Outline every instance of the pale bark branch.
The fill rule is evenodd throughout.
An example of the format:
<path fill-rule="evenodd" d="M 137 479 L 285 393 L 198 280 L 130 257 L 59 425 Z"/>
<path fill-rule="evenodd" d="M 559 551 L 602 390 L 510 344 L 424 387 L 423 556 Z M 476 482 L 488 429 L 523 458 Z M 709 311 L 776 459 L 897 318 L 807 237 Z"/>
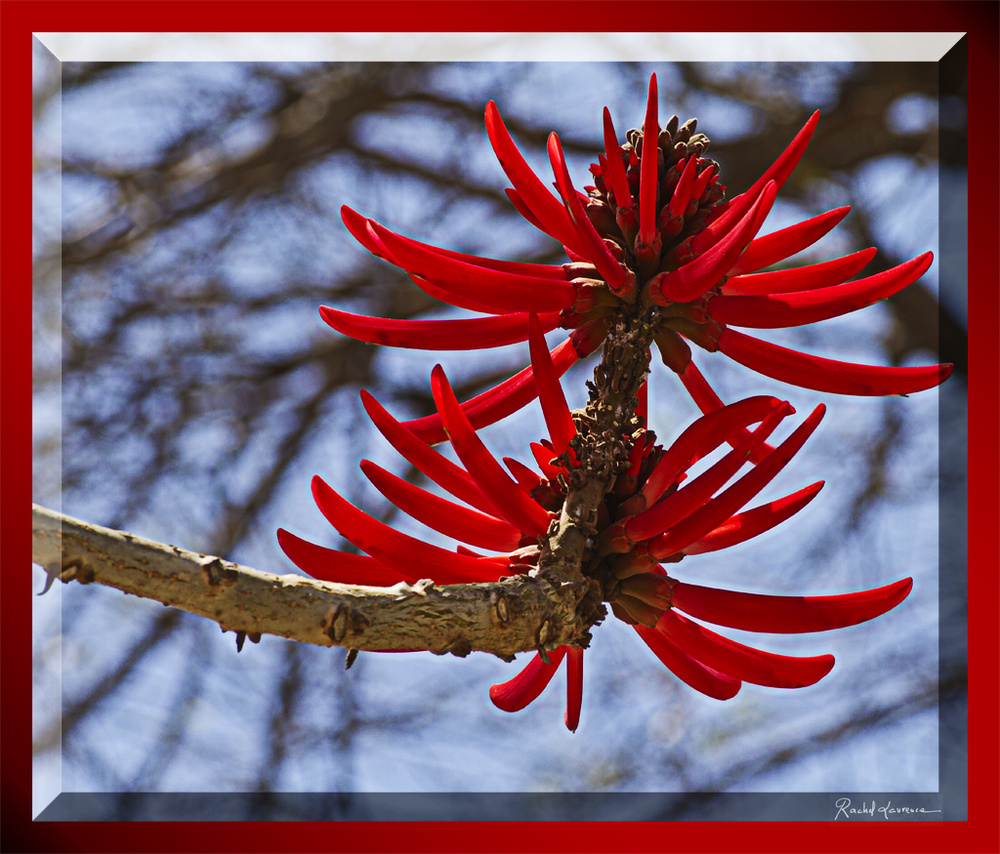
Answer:
<path fill-rule="evenodd" d="M 222 627 L 258 639 L 263 632 L 319 646 L 339 646 L 357 650 L 417 649 L 464 656 L 473 651 L 488 652 L 509 661 L 515 653 L 573 643 L 586 646 L 590 625 L 578 609 L 588 590 L 586 582 L 559 581 L 550 573 L 535 570 L 489 583 L 437 586 L 427 580 L 412 585 L 401 583 L 389 588 L 333 584 L 291 574 L 276 575 L 82 521 L 33 504 L 33 559 L 54 579 L 100 584 L 209 618 Z"/>

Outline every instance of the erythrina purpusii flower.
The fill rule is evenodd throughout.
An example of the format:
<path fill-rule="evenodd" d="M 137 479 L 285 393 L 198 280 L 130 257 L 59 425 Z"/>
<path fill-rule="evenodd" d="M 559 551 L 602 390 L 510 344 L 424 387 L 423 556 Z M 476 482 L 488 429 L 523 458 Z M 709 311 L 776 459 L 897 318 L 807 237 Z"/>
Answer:
<path fill-rule="evenodd" d="M 773 528 L 809 504 L 823 485 L 820 481 L 776 500 L 743 510 L 796 454 L 824 416 L 821 404 L 775 448 L 764 442 L 794 410 L 788 403 L 769 396 L 751 397 L 702 415 L 665 449 L 645 427 L 645 385 L 639 392 L 628 461 L 596 509 L 582 567 L 583 575 L 596 583 L 615 616 L 631 625 L 658 658 L 681 680 L 707 696 L 728 700 L 746 682 L 785 689 L 811 685 L 831 671 L 833 656 L 792 657 L 754 649 L 721 636 L 697 621 L 749 631 L 795 633 L 828 630 L 867 621 L 891 609 L 909 594 L 910 578 L 877 589 L 832 596 L 794 597 L 745 593 L 690 584 L 669 575 L 663 567 L 689 556 L 729 547 Z M 295 564 L 315 578 L 341 583 L 386 586 L 428 578 L 437 584 L 488 582 L 536 570 L 552 524 L 563 503 L 583 451 L 576 423 L 559 385 L 559 366 L 545 345 L 542 320 L 532 313 L 526 318 L 533 382 L 550 438 L 530 446 L 539 471 L 510 458 L 502 465 L 484 445 L 439 366 L 431 373 L 432 392 L 441 423 L 462 465 L 449 461 L 362 391 L 363 404 L 374 424 L 403 457 L 462 504 L 421 489 L 366 460 L 360 464 L 365 475 L 393 505 L 428 527 L 465 544 L 453 552 L 397 531 L 353 506 L 318 476 L 313 479 L 313 494 L 320 511 L 345 539 L 366 554 L 352 554 L 311 544 L 284 530 L 277 532 L 281 547 Z M 582 703 L 583 649 L 569 644 L 546 650 L 544 644 L 517 677 L 489 689 L 494 705 L 508 712 L 522 709 L 540 694 L 564 659 L 568 666 L 566 727 L 576 730 Z M 709 464 L 707 458 L 728 442 L 735 447 Z M 702 460 L 700 474 L 690 472 Z"/>
<path fill-rule="evenodd" d="M 548 151 L 558 197 L 529 167 L 514 144 L 493 101 L 486 106 L 486 127 L 492 147 L 513 187 L 506 194 L 524 218 L 563 245 L 570 261 L 561 265 L 532 264 L 478 257 L 416 242 L 344 206 L 342 217 L 351 234 L 371 252 L 405 270 L 419 287 L 442 302 L 486 316 L 451 320 L 399 320 L 358 315 L 323 306 L 320 315 L 333 328 L 358 340 L 400 347 L 449 350 L 490 348 L 526 340 L 528 313 L 537 313 L 542 330 L 571 329 L 571 335 L 551 352 L 558 375 L 598 348 L 611 325 L 623 315 L 647 325 L 664 363 L 676 373 L 704 413 L 722 405 L 692 361 L 689 341 L 710 352 L 717 351 L 759 373 L 793 385 L 826 392 L 855 395 L 904 395 L 936 386 L 950 375 L 951 365 L 900 367 L 867 366 L 832 360 L 786 349 L 737 330 L 793 327 L 833 318 L 884 300 L 917 280 L 932 263 L 930 251 L 878 274 L 851 281 L 875 256 L 872 248 L 829 261 L 788 269 L 766 270 L 812 245 L 844 218 L 850 208 L 832 210 L 770 234 L 758 236 L 778 192 L 802 156 L 820 116 L 815 113 L 767 171 L 746 191 L 726 201 L 718 164 L 704 156 L 710 142 L 692 119 L 680 126 L 676 115 L 661 129 L 657 119 L 656 75 L 650 81 L 645 120 L 620 143 L 607 108 L 604 112 L 604 151 L 591 169 L 595 183 L 584 196 L 572 184 L 558 135 L 549 136 Z M 529 368 L 461 406 L 477 430 L 526 405 L 536 394 Z M 439 413 L 406 424 L 416 435 L 433 444 L 446 438 Z"/>

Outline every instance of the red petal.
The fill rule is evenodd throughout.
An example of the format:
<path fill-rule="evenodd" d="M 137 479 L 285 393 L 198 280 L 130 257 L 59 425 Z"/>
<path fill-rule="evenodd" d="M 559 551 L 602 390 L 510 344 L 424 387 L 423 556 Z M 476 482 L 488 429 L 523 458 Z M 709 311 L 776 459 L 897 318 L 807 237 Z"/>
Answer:
<path fill-rule="evenodd" d="M 708 383 L 692 361 L 678 375 L 687 391 L 702 412 L 706 414 L 722 408 L 724 404 Z M 758 463 L 768 453 L 774 450 L 772 446 L 764 444 L 751 454 L 751 462 Z M 742 429 L 726 440 L 734 447 L 748 435 L 748 431 Z"/>
<path fill-rule="evenodd" d="M 770 653 L 739 644 L 685 618 L 672 610 L 668 610 L 655 629 L 669 635 L 676 644 L 707 666 L 736 679 L 770 687 L 791 688 L 804 687 L 815 683 L 829 673 L 835 662 L 833 655 L 809 657 L 792 657 Z"/>
<path fill-rule="evenodd" d="M 582 703 L 583 685 L 583 658 L 584 650 L 578 647 L 569 646 L 567 662 L 567 704 L 564 716 L 565 725 L 570 731 L 575 732 L 579 724 Z"/>
<path fill-rule="evenodd" d="M 466 471 L 430 447 L 394 418 L 367 392 L 367 391 L 362 390 L 360 394 L 367 413 L 374 424 L 396 450 L 420 471 L 455 497 L 491 515 L 497 515 L 494 505 L 481 491 Z"/>
<path fill-rule="evenodd" d="M 755 396 L 709 412 L 690 425 L 668 448 L 641 488 L 648 506 L 652 506 L 690 465 L 713 451 L 738 430 L 744 438 L 750 434 L 744 429 L 750 424 L 761 421 L 783 402 L 774 397 Z"/>
<path fill-rule="evenodd" d="M 446 584 L 494 581 L 509 572 L 506 558 L 473 558 L 430 545 L 393 529 L 350 504 L 319 477 L 314 476 L 312 483 L 314 497 L 321 512 L 344 538 L 382 563 L 406 575 L 408 579 L 431 578 L 435 583 Z"/>
<path fill-rule="evenodd" d="M 649 245 L 653 244 L 656 234 L 657 192 L 658 138 L 659 132 L 656 75 L 652 74 L 650 80 L 647 98 L 646 112 L 643 125 L 643 153 L 640 159 L 640 178 L 639 207 L 640 219 L 639 240 L 643 243 Z"/>
<path fill-rule="evenodd" d="M 368 226 L 372 221 L 343 204 L 341 208 L 341 217 L 346 227 L 353 237 L 367 249 L 374 254 L 398 266 L 394 256 Z"/>
<path fill-rule="evenodd" d="M 721 525 L 682 549 L 683 554 L 690 555 L 710 552 L 733 546 L 765 532 L 795 514 L 809 503 L 823 486 L 824 482 L 820 481 L 782 498 L 732 516 Z"/>
<path fill-rule="evenodd" d="M 699 158 L 695 156 L 690 156 L 685 166 L 671 197 L 668 207 L 670 214 L 675 217 L 679 217 L 683 215 L 692 197 L 695 183 L 695 173 Z"/>
<path fill-rule="evenodd" d="M 545 229 L 518 193 L 513 188 L 506 188 L 505 193 L 520 215 L 539 230 L 544 232 Z"/>
<path fill-rule="evenodd" d="M 714 296 L 708 300 L 707 309 L 714 320 L 739 326 L 757 328 L 782 328 L 818 322 L 864 308 L 879 300 L 885 299 L 916 281 L 932 263 L 932 253 L 928 252 L 920 256 L 881 273 L 852 282 L 814 290 L 774 295 L 746 296 Z"/>
<path fill-rule="evenodd" d="M 777 596 L 716 589 L 676 582 L 672 594 L 672 606 L 696 618 L 715 624 L 748 631 L 778 633 L 806 633 L 841 628 L 868 621 L 892 609 L 908 596 L 913 580 L 908 578 L 880 588 L 839 595 L 805 597 L 801 596 Z"/>
<path fill-rule="evenodd" d="M 755 295 L 785 293 L 822 288 L 845 282 L 863 269 L 877 253 L 876 248 L 869 248 L 840 258 L 820 263 L 795 268 L 730 277 L 721 288 L 725 295 Z"/>
<path fill-rule="evenodd" d="M 393 504 L 405 513 L 440 533 L 471 545 L 491 550 L 508 552 L 517 548 L 521 539 L 521 532 L 504 520 L 463 507 L 409 483 L 367 460 L 363 460 L 360 465 L 361 469 L 377 489 Z"/>
<path fill-rule="evenodd" d="M 618 290 L 625 280 L 626 273 L 623 267 L 615 259 L 585 212 L 583 205 L 572 185 L 561 146 L 557 134 L 551 133 L 548 142 L 548 152 L 559 192 L 565 204 L 568 215 L 577 233 L 579 241 L 586 249 L 586 257 L 594 265 L 613 291 Z"/>
<path fill-rule="evenodd" d="M 682 488 L 658 502 L 626 523 L 625 532 L 634 543 L 656 536 L 655 544 L 666 538 L 670 538 L 671 528 L 699 510 L 739 469 L 748 460 L 751 449 L 760 445 L 792 410 L 786 403 L 773 411 L 732 451 Z M 661 556 L 659 552 L 653 552 L 651 543 L 650 551 L 656 558 Z M 767 457 L 764 462 L 771 458 L 773 454 Z"/>
<path fill-rule="evenodd" d="M 409 241 L 417 246 L 452 259 L 503 272 L 561 280 L 565 280 L 565 274 L 561 265 L 542 264 L 496 259 L 464 253 L 411 240 Z M 383 254 L 380 250 L 389 251 L 368 226 L 373 225 L 385 230 L 389 230 L 376 221 L 358 214 L 345 205 L 341 210 L 343 220 L 351 233 L 364 245 L 376 254 Z"/>
<path fill-rule="evenodd" d="M 536 316 L 533 314 L 529 316 L 529 338 L 530 356 L 538 395 L 547 427 L 555 450 L 555 455 L 561 454 L 566 450 L 577 431 L 574 423 L 543 335 L 543 331 Z"/>
<path fill-rule="evenodd" d="M 457 399 L 440 366 L 436 366 L 432 371 L 431 380 L 435 402 L 455 451 L 479 486 L 493 501 L 500 515 L 527 535 L 538 536 L 547 530 L 550 520 L 548 512 L 538 505 L 524 489 L 507 475 L 500 464 L 485 447 L 459 406 Z"/>
<path fill-rule="evenodd" d="M 616 207 L 630 207 L 633 202 L 621 156 L 621 152 L 609 110 L 606 106 L 603 112 L 605 155 L 607 159 L 607 168 L 603 174 L 608 188 L 614 196 Z"/>
<path fill-rule="evenodd" d="M 374 223 L 374 229 L 383 242 L 393 253 L 402 267 L 412 274 L 457 294 L 506 311 L 533 311 L 538 312 L 559 311 L 572 305 L 576 298 L 576 288 L 570 281 L 517 274 L 496 270 L 447 257 L 424 245 L 398 235 Z"/>
<path fill-rule="evenodd" d="M 706 243 L 719 228 L 727 228 L 740 216 L 748 200 L 756 199 L 770 181 L 775 181 L 775 192 L 781 188 L 799 161 L 808 144 L 819 118 L 818 110 L 810 118 L 805 125 L 767 171 L 744 193 L 736 197 L 714 218 L 710 217 L 708 227 L 696 236 L 692 246 L 696 252 L 701 252 Z"/>
<path fill-rule="evenodd" d="M 534 472 L 527 466 L 515 459 L 504 456 L 503 461 L 508 469 L 522 487 L 530 491 L 538 486 L 542 480 L 538 474 Z"/>
<path fill-rule="evenodd" d="M 522 408 L 538 396 L 532 368 L 529 366 L 505 381 L 462 404 L 462 409 L 476 430 L 493 423 Z M 427 444 L 435 444 L 445 440 L 446 436 L 439 413 L 406 422 L 402 425 Z M 561 377 L 580 357 L 572 335 L 550 351 L 555 370 Z M 583 327 L 574 332 L 580 332 Z"/>
<path fill-rule="evenodd" d="M 788 258 L 813 244 L 839 224 L 851 209 L 848 205 L 816 216 L 804 221 L 755 239 L 730 270 L 730 276 L 756 271 Z"/>
<path fill-rule="evenodd" d="M 378 586 L 391 586 L 401 581 L 414 582 L 419 579 L 411 574 L 404 574 L 381 563 L 369 556 L 342 552 L 308 542 L 283 529 L 278 529 L 277 538 L 280 546 L 288 558 L 297 566 L 312 577 L 328 582 L 355 585 Z"/>
<path fill-rule="evenodd" d="M 409 320 L 372 317 L 347 312 L 320 305 L 320 314 L 324 321 L 339 332 L 364 342 L 404 348 L 434 350 L 463 350 L 484 349 L 522 342 L 527 338 L 528 326 L 525 313 L 507 314 L 497 317 L 445 320 Z M 539 321 L 544 333 L 550 331 L 560 324 L 559 312 L 540 314 Z"/>
<path fill-rule="evenodd" d="M 677 645 L 670 636 L 655 628 L 651 629 L 637 624 L 633 627 L 650 649 L 667 668 L 688 685 L 701 693 L 719 700 L 730 699 L 738 693 L 742 683 L 738 680 L 726 675 L 703 664 Z"/>
<path fill-rule="evenodd" d="M 344 205 L 341 210 L 343 220 L 347 228 L 355 238 L 374 254 L 399 267 L 403 266 L 376 233 L 375 227 L 384 228 L 374 221 L 361 216 Z M 417 276 L 410 276 L 415 284 L 429 295 L 447 304 L 473 311 L 492 314 L 505 313 L 496 307 L 462 296 Z"/>
<path fill-rule="evenodd" d="M 889 367 L 861 365 L 827 359 L 798 352 L 756 339 L 726 327 L 718 339 L 719 350 L 746 367 L 777 380 L 819 391 L 866 396 L 904 395 L 932 388 L 943 382 L 951 373 L 953 366 L 948 364 L 914 367 Z"/>
<path fill-rule="evenodd" d="M 714 169 L 710 164 L 699 173 L 695 181 L 691 194 L 692 199 L 699 200 L 707 187 L 710 183 L 714 173 Z"/>
<path fill-rule="evenodd" d="M 746 195 L 754 196 L 762 191 L 770 181 L 774 181 L 777 189 L 780 189 L 794 170 L 806 149 L 820 117 L 819 111 L 815 111 L 802 128 L 768 170 L 746 191 Z"/>
<path fill-rule="evenodd" d="M 493 101 L 486 105 L 485 117 L 487 132 L 494 151 L 503 169 L 523 202 L 541 225 L 543 231 L 582 255 L 586 255 L 586 247 L 582 245 L 562 203 L 556 200 L 530 168 L 514 144 Z"/>
<path fill-rule="evenodd" d="M 551 448 L 539 443 L 533 442 L 529 446 L 535 459 L 545 478 L 554 484 L 558 475 L 564 473 L 562 468 L 556 467 L 550 463 L 557 456 Z"/>
<path fill-rule="evenodd" d="M 721 524 L 763 489 L 781 470 L 801 447 L 818 425 L 825 413 L 825 406 L 821 403 L 792 434 L 753 469 L 715 498 L 676 524 L 664 534 L 651 541 L 648 547 L 649 552 L 657 561 L 677 553 Z"/>
<path fill-rule="evenodd" d="M 506 682 L 492 685 L 489 690 L 489 696 L 496 707 L 507 712 L 515 712 L 524 709 L 540 695 L 553 676 L 566 653 L 571 648 L 567 645 L 562 645 L 547 653 L 551 663 L 547 665 L 537 653 L 519 674 Z"/>
<path fill-rule="evenodd" d="M 730 269 L 753 236 L 760 228 L 775 199 L 776 185 L 769 184 L 742 218 L 716 243 L 693 260 L 673 271 L 657 275 L 650 281 L 651 295 L 654 302 L 665 304 L 664 300 L 687 302 L 699 297 L 716 284 Z"/>

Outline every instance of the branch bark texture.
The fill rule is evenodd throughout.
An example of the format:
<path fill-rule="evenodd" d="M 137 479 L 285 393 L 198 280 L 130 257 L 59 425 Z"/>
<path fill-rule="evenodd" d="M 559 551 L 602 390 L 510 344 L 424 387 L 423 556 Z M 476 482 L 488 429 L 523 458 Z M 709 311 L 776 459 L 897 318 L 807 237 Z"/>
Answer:
<path fill-rule="evenodd" d="M 33 561 L 44 567 L 51 581 L 101 584 L 214 620 L 224 630 L 242 633 L 256 641 L 263 632 L 319 646 L 339 646 L 356 650 L 420 650 L 464 656 L 473 651 L 487 652 L 509 661 L 516 653 L 578 641 L 590 627 L 578 614 L 578 606 L 589 590 L 585 580 L 561 582 L 536 571 L 491 583 L 436 586 L 428 580 L 386 588 L 333 584 L 291 574 L 277 575 L 82 521 L 33 504 Z"/>

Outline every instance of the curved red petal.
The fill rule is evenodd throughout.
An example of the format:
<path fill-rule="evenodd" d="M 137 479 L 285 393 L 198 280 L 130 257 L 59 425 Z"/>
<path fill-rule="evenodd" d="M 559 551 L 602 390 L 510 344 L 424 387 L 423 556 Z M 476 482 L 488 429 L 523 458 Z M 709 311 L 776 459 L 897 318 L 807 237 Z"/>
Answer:
<path fill-rule="evenodd" d="M 947 364 L 916 367 L 890 367 L 862 365 L 822 358 L 795 351 L 750 337 L 726 327 L 718 339 L 719 350 L 742 365 L 772 378 L 805 388 L 826 392 L 864 396 L 904 395 L 936 387 L 950 376 L 953 365 Z"/>
<path fill-rule="evenodd" d="M 463 507 L 418 487 L 392 474 L 369 460 L 362 460 L 360 467 L 371 482 L 392 504 L 416 520 L 445 535 L 477 547 L 497 551 L 508 552 L 517 548 L 521 539 L 521 532 L 509 523 L 496 517 Z"/>
<path fill-rule="evenodd" d="M 745 193 L 752 196 L 762 191 L 765 186 L 771 181 L 775 182 L 777 189 L 781 188 L 793 171 L 807 148 L 820 117 L 818 109 L 812 114 L 803 127 L 774 162 Z"/>
<path fill-rule="evenodd" d="M 503 382 L 463 403 L 462 408 L 474 428 L 479 429 L 495 422 L 520 409 L 536 398 L 537 391 L 532 368 L 529 366 Z M 434 444 L 444 441 L 447 437 L 438 413 L 406 422 L 402 425 L 425 443 Z M 556 372 L 561 377 L 580 357 L 572 335 L 549 352 Z"/>
<path fill-rule="evenodd" d="M 563 204 L 554 197 L 531 169 L 518 150 L 504 124 L 493 100 L 486 105 L 485 118 L 487 131 L 494 153 L 519 196 L 545 233 L 582 255 L 586 255 L 586 247 L 582 245 Z"/>
<path fill-rule="evenodd" d="M 510 201 L 521 216 L 540 231 L 545 231 L 545 227 L 541 224 L 521 197 L 514 188 L 506 188 L 505 193 Z"/>
<path fill-rule="evenodd" d="M 503 462 L 520 485 L 524 488 L 530 490 L 536 488 L 541 482 L 541 477 L 527 466 L 515 459 L 508 457 L 504 457 Z"/>
<path fill-rule="evenodd" d="M 708 533 L 683 548 L 681 552 L 686 555 L 700 554 L 727 548 L 743 542 L 767 531 L 789 518 L 807 505 L 825 484 L 822 480 L 791 494 L 758 507 L 734 515 Z"/>
<path fill-rule="evenodd" d="M 545 663 L 537 652 L 520 673 L 506 682 L 492 685 L 489 690 L 489 697 L 496 707 L 507 712 L 515 712 L 524 709 L 539 696 L 551 680 L 563 658 L 570 647 L 566 645 L 562 645 L 547 653 L 550 663 Z"/>
<path fill-rule="evenodd" d="M 543 330 L 536 315 L 532 314 L 528 317 L 530 357 L 539 400 L 548 431 L 555 450 L 555 455 L 561 454 L 566 450 L 577 431 L 543 335 Z"/>
<path fill-rule="evenodd" d="M 672 591 L 672 606 L 696 618 L 710 623 L 747 631 L 778 633 L 807 633 L 842 628 L 870 620 L 896 607 L 910 593 L 913 579 L 907 578 L 879 588 L 844 594 L 823 596 L 778 596 L 708 588 L 676 581 Z"/>
<path fill-rule="evenodd" d="M 713 296 L 708 300 L 706 308 L 714 320 L 738 326 L 756 328 L 785 328 L 822 321 L 864 308 L 882 299 L 886 299 L 914 282 L 925 273 L 932 261 L 932 253 L 926 253 L 878 274 L 855 281 L 814 290 L 788 293 L 751 296 Z"/>
<path fill-rule="evenodd" d="M 575 732 L 579 725 L 582 704 L 583 688 L 583 662 L 584 650 L 578 647 L 569 646 L 567 653 L 567 704 L 564 715 L 564 721 L 566 726 L 571 732 Z"/>
<path fill-rule="evenodd" d="M 389 414 L 369 392 L 362 390 L 360 394 L 367 414 L 380 432 L 399 453 L 425 475 L 457 498 L 491 515 L 497 515 L 493 503 L 484 495 L 470 475 L 462 468 L 433 449 Z"/>
<path fill-rule="evenodd" d="M 683 215 L 693 195 L 695 184 L 695 175 L 697 166 L 700 160 L 697 156 L 690 156 L 687 161 L 675 187 L 668 206 L 670 214 L 675 217 L 679 217 Z"/>
<path fill-rule="evenodd" d="M 734 277 L 738 275 L 760 270 L 794 255 L 816 242 L 844 219 L 850 210 L 849 205 L 823 213 L 788 227 L 754 239 L 729 271 L 729 275 Z"/>
<path fill-rule="evenodd" d="M 552 465 L 552 461 L 556 456 L 555 452 L 551 448 L 536 442 L 532 442 L 529 446 L 537 464 L 547 480 L 554 483 L 559 475 L 564 473 L 562 468 Z"/>
<path fill-rule="evenodd" d="M 498 317 L 438 320 L 414 320 L 373 317 L 351 313 L 323 305 L 319 309 L 322 319 L 334 329 L 352 338 L 368 343 L 412 349 L 439 350 L 467 350 L 492 348 L 525 341 L 528 334 L 527 316 L 523 313 L 506 314 Z M 543 333 L 556 328 L 560 322 L 559 312 L 537 315 Z"/>
<path fill-rule="evenodd" d="M 549 513 L 534 501 L 529 494 L 504 471 L 502 466 L 489 452 L 462 411 L 441 367 L 437 366 L 433 369 L 431 377 L 434 399 L 453 447 L 467 469 L 483 491 L 495 504 L 500 515 L 525 534 L 539 536 L 547 530 L 550 520 Z"/>
<path fill-rule="evenodd" d="M 679 647 L 672 637 L 656 628 L 648 628 L 638 624 L 633 627 L 656 657 L 673 673 L 684 682 L 701 693 L 719 700 L 727 700 L 736 695 L 742 685 L 741 681 L 711 668 L 699 661 L 683 648 Z"/>
<path fill-rule="evenodd" d="M 687 546 L 708 533 L 727 519 L 757 494 L 780 472 L 813 432 L 825 414 L 825 406 L 821 403 L 791 435 L 745 475 L 713 499 L 674 525 L 665 533 L 650 542 L 648 548 L 650 554 L 659 561 L 679 552 Z"/>
<path fill-rule="evenodd" d="M 719 227 L 728 227 L 739 216 L 748 199 L 755 199 L 770 182 L 774 182 L 776 191 L 781 188 L 794 169 L 808 145 L 819 118 L 819 111 L 816 111 L 786 148 L 758 180 L 744 193 L 732 199 L 726 208 L 721 209 L 718 216 L 709 218 L 709 226 L 695 238 L 693 245 L 696 251 L 701 251 L 703 241 L 711 239 L 710 235 Z"/>
<path fill-rule="evenodd" d="M 548 152 L 559 192 L 564 202 L 568 216 L 576 231 L 580 242 L 587 249 L 586 256 L 594 265 L 613 291 L 618 290 L 625 280 L 626 271 L 613 256 L 587 215 L 581 201 L 572 185 L 560 142 L 556 133 L 551 133 L 548 142 Z"/>
<path fill-rule="evenodd" d="M 506 311 L 543 312 L 559 311 L 572 305 L 576 298 L 576 287 L 568 280 L 516 274 L 488 268 L 442 255 L 430 248 L 374 224 L 374 229 L 383 242 L 393 253 L 402 267 L 412 274 L 457 294 Z"/>
<path fill-rule="evenodd" d="M 603 125 L 605 152 L 607 163 L 607 168 L 604 173 L 607 186 L 613 195 L 617 207 L 630 207 L 633 202 L 621 156 L 621 151 L 609 110 L 604 106 L 603 115 Z"/>
<path fill-rule="evenodd" d="M 671 529 L 703 507 L 713 494 L 727 482 L 748 460 L 750 452 L 767 438 L 784 418 L 791 414 L 791 407 L 786 404 L 781 404 L 767 415 L 757 428 L 725 456 L 681 489 L 661 500 L 626 523 L 625 532 L 634 543 L 656 536 L 656 544 L 671 533 Z M 653 552 L 651 544 L 651 554 L 659 557 L 659 552 Z"/>
<path fill-rule="evenodd" d="M 382 563 L 398 571 L 410 580 L 428 577 L 436 583 L 445 584 L 495 581 L 509 572 L 506 558 L 472 558 L 431 545 L 397 531 L 368 515 L 347 501 L 316 475 L 312 480 L 313 494 L 318 507 L 330 523 L 344 538 Z"/>
<path fill-rule="evenodd" d="M 486 257 L 459 252 L 409 239 L 415 245 L 452 259 L 503 272 L 565 281 L 565 275 L 561 265 L 555 265 L 513 261 Z M 378 226 L 382 230 L 389 230 L 375 220 L 362 216 L 345 205 L 341 209 L 342 218 L 349 231 L 367 248 L 377 255 L 388 250 L 368 225 Z"/>
<path fill-rule="evenodd" d="M 836 661 L 832 655 L 796 657 L 775 654 L 745 646 L 722 636 L 678 614 L 672 610 L 667 610 L 655 629 L 664 632 L 681 648 L 705 665 L 735 679 L 770 687 L 789 688 L 804 687 L 815 683 L 829 673 Z"/>
<path fill-rule="evenodd" d="M 376 226 L 388 231 L 377 223 L 358 214 L 344 205 L 341 210 L 343 220 L 350 233 L 366 248 L 377 256 L 398 267 L 403 267 L 374 230 Z M 508 313 L 494 306 L 460 295 L 417 276 L 410 275 L 411 280 L 422 290 L 435 299 L 450 305 L 469 310 L 487 314 Z"/>
<path fill-rule="evenodd" d="M 744 428 L 767 417 L 782 401 L 770 396 L 755 396 L 708 412 L 689 426 L 669 447 L 646 479 L 640 490 L 646 499 L 647 506 L 652 506 L 690 465 L 713 451 L 735 433 L 740 430 L 744 438 L 750 434 Z"/>
<path fill-rule="evenodd" d="M 277 535 L 279 545 L 287 557 L 300 569 L 316 579 L 334 583 L 371 586 L 392 586 L 402 581 L 413 582 L 419 579 L 412 575 L 406 575 L 381 563 L 374 558 L 366 555 L 347 553 L 317 545 L 302 539 L 284 529 L 278 528 Z"/>
<path fill-rule="evenodd" d="M 720 290 L 727 295 L 758 295 L 784 293 L 825 288 L 847 281 L 863 269 L 877 254 L 876 248 L 868 248 L 837 259 L 814 264 L 768 272 L 746 274 L 728 278 Z"/>
<path fill-rule="evenodd" d="M 710 248 L 706 250 L 693 260 L 673 271 L 661 274 L 650 281 L 652 300 L 661 303 L 665 300 L 687 302 L 699 297 L 716 284 L 731 268 L 737 258 L 762 225 L 774 201 L 777 190 L 773 183 L 768 184 L 740 220 Z"/>

